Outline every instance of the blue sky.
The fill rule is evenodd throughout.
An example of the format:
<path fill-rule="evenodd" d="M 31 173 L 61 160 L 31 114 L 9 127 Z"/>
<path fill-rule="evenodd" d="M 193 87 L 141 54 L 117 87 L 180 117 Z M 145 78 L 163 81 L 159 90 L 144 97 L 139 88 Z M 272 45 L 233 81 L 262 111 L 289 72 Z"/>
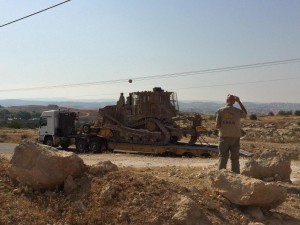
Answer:
<path fill-rule="evenodd" d="M 134 91 L 151 90 L 154 86 L 177 92 L 178 100 L 210 100 L 223 101 L 228 93 L 237 94 L 243 101 L 268 102 L 300 102 L 300 60 L 296 63 L 223 72 L 135 81 L 135 78 L 203 70 L 296 58 L 300 58 L 300 1 L 296 0 L 279 1 L 210 0 L 205 1 L 197 0 L 113 0 L 105 1 L 93 0 L 85 1 L 73 0 L 65 4 L 7 26 L 0 28 L 0 69 L 1 73 L 0 98 L 66 98 L 89 99 L 118 98 L 120 92 L 128 93 Z M 0 25 L 14 20 L 62 2 L 57 0 L 39 1 L 30 0 L 24 1 L 18 0 L 2 1 L 0 3 Z M 75 87 L 50 88 L 50 86 L 70 85 L 71 84 L 83 84 Z M 29 89 L 35 87 L 46 87 L 38 90 Z M 130 78 L 134 80 L 131 84 L 125 81 Z M 84 83 L 98 83 L 95 85 L 89 85 Z M 122 80 L 122 82 L 112 82 L 115 80 Z"/>

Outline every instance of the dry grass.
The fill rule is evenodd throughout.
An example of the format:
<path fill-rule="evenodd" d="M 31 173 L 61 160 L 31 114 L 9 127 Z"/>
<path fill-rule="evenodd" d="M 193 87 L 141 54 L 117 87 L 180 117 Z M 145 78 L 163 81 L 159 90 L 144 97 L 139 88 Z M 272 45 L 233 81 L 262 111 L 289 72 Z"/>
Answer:
<path fill-rule="evenodd" d="M 37 140 L 38 134 L 38 130 L 36 129 L 20 129 L 4 128 L 0 128 L 0 142 L 3 143 L 20 143 L 25 139 L 33 141 Z"/>

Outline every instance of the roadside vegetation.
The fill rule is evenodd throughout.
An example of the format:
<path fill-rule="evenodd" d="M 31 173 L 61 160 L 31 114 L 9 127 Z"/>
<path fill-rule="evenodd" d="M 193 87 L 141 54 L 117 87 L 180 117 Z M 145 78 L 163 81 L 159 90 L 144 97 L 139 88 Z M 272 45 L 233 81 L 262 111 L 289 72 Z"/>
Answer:
<path fill-rule="evenodd" d="M 39 124 L 39 120 L 41 113 L 39 112 L 31 111 L 33 112 L 23 111 L 19 111 L 15 112 L 7 110 L 2 108 L 0 111 L 0 127 L 4 127 L 17 129 L 24 128 L 33 128 L 31 129 L 37 128 Z"/>

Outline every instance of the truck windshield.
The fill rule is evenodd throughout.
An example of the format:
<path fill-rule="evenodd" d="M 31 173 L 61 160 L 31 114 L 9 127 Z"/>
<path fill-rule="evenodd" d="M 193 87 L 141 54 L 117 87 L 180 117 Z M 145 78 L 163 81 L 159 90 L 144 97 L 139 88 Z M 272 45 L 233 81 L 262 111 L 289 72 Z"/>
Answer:
<path fill-rule="evenodd" d="M 40 126 L 47 126 L 47 118 L 43 117 L 41 117 L 39 122 Z"/>

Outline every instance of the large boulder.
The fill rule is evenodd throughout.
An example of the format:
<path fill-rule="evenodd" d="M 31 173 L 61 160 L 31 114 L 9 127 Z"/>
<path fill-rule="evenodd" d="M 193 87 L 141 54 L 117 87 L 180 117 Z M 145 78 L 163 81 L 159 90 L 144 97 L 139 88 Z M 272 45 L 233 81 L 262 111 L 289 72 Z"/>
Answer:
<path fill-rule="evenodd" d="M 102 176 L 110 172 L 117 171 L 118 171 L 118 169 L 117 165 L 113 164 L 110 160 L 106 161 L 98 162 L 97 164 L 90 166 L 89 171 L 92 174 L 96 176 Z"/>
<path fill-rule="evenodd" d="M 241 173 L 242 174 L 251 177 L 267 181 L 290 181 L 290 176 L 292 171 L 291 168 L 291 159 L 289 155 L 280 153 L 275 150 L 265 150 L 260 156 L 257 160 L 253 159 L 248 160 L 245 164 L 244 168 Z"/>
<path fill-rule="evenodd" d="M 273 208 L 285 201 L 287 193 L 285 189 L 281 187 L 277 186 L 273 183 L 266 183 L 260 180 L 242 175 L 233 173 L 225 170 L 221 170 L 209 173 L 209 179 L 212 187 L 220 194 L 231 202 L 238 205 L 251 206 L 255 206 L 269 208 Z"/>
<path fill-rule="evenodd" d="M 35 190 L 50 190 L 63 188 L 64 182 L 69 176 L 76 178 L 82 176 L 86 170 L 86 167 L 82 159 L 72 152 L 60 151 L 55 148 L 28 141 L 17 146 L 10 162 L 10 166 L 7 170 L 9 176 L 23 185 L 30 187 Z"/>
<path fill-rule="evenodd" d="M 208 225 L 212 224 L 203 212 L 202 213 L 201 205 L 192 199 L 188 197 L 184 196 L 182 196 L 179 202 L 176 203 L 176 213 L 173 215 L 172 219 L 172 223 L 176 225 Z"/>

